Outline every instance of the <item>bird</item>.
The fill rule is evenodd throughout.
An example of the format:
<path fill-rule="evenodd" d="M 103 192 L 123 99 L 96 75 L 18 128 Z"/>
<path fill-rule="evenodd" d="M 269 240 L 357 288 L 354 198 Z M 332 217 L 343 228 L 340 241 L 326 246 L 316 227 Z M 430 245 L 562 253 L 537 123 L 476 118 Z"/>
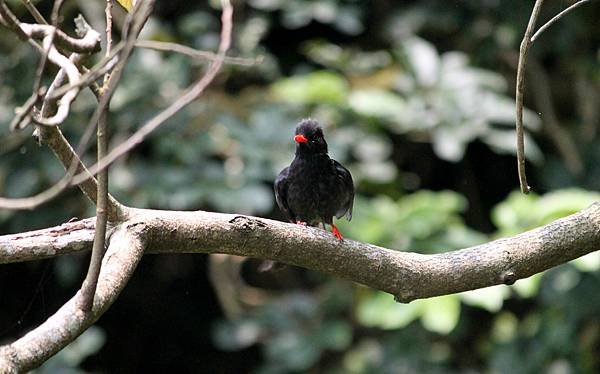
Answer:
<path fill-rule="evenodd" d="M 316 120 L 309 118 L 302 120 L 297 124 L 293 138 L 296 144 L 295 157 L 291 164 L 280 172 L 274 183 L 274 187 L 276 202 L 280 209 L 291 222 L 306 226 L 330 225 L 333 235 L 342 242 L 343 237 L 338 228 L 333 222 L 333 217 L 340 219 L 345 216 L 350 222 L 352 216 L 354 197 L 354 186 L 352 177 L 349 171 L 337 161 L 329 157 L 327 143 L 324 137 L 323 129 Z"/>

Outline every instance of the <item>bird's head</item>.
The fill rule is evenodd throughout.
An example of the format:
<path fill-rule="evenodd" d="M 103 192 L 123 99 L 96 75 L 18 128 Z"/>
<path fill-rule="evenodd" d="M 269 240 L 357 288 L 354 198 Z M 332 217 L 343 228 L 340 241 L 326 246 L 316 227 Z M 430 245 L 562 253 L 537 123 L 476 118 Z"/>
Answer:
<path fill-rule="evenodd" d="M 297 144 L 296 149 L 296 154 L 327 154 L 328 150 L 326 141 L 325 141 L 322 129 L 318 122 L 312 119 L 303 119 L 297 126 L 295 132 L 294 140 Z"/>

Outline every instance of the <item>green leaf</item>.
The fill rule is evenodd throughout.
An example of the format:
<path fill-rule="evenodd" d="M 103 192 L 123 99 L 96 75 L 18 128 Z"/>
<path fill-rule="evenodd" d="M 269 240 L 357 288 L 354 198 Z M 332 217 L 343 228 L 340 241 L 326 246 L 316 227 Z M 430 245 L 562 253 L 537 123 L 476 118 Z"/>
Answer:
<path fill-rule="evenodd" d="M 386 90 L 373 88 L 371 89 L 356 90 L 351 93 L 348 99 L 349 106 L 357 113 L 366 116 L 401 123 L 406 107 L 405 101 L 401 96 Z"/>
<path fill-rule="evenodd" d="M 456 326 L 460 316 L 460 298 L 456 295 L 444 295 L 446 296 L 437 297 L 429 299 L 419 300 L 422 310 L 421 322 L 427 330 L 441 334 L 449 334 Z"/>
<path fill-rule="evenodd" d="M 537 295 L 539 289 L 542 276 L 542 273 L 539 273 L 527 278 L 518 280 L 515 284 L 511 286 L 521 297 L 525 298 L 529 298 Z"/>
<path fill-rule="evenodd" d="M 498 312 L 502 307 L 504 299 L 509 296 L 509 288 L 504 285 L 495 286 L 464 292 L 459 294 L 461 298 L 466 304 L 488 310 L 491 312 Z"/>
<path fill-rule="evenodd" d="M 278 100 L 301 104 L 318 104 L 322 103 L 341 104 L 345 101 L 348 90 L 348 83 L 341 75 L 326 71 L 319 71 L 300 76 L 296 76 L 278 81 L 271 86 L 271 94 Z"/>
<path fill-rule="evenodd" d="M 593 252 L 572 261 L 571 262 L 578 270 L 586 272 L 592 272 L 600 269 L 600 252 Z"/>
<path fill-rule="evenodd" d="M 378 291 L 371 294 L 365 299 L 360 301 L 356 310 L 356 317 L 359 323 L 367 327 L 378 327 L 384 329 L 398 329 L 406 326 L 420 316 L 421 312 L 421 306 L 417 301 L 409 304 L 402 304 L 395 301 L 392 295 Z"/>

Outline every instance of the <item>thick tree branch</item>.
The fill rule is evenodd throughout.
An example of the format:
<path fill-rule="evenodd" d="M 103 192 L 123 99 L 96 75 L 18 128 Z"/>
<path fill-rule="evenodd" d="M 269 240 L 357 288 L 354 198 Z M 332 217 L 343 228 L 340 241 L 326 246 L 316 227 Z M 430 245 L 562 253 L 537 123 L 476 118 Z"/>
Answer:
<path fill-rule="evenodd" d="M 254 217 L 198 211 L 190 212 L 131 209 L 129 220 L 121 224 L 141 239 L 146 253 L 221 253 L 275 260 L 331 274 L 338 277 L 346 278 L 395 295 L 398 301 L 404 302 L 501 284 L 509 284 L 600 249 L 600 202 L 580 212 L 519 235 L 456 251 L 431 255 L 397 251 L 350 240 L 339 241 L 323 230 Z M 0 236 L 0 264 L 46 257 L 92 248 L 93 232 L 88 226 L 82 226 L 82 235 L 74 236 L 78 226 L 67 224 L 57 228 L 15 235 Z M 62 241 L 54 254 L 46 248 L 52 236 L 62 231 L 78 240 L 71 246 Z"/>
<path fill-rule="evenodd" d="M 36 367 L 87 329 L 114 301 L 130 277 L 143 253 L 221 253 L 269 259 L 320 271 L 357 282 L 393 294 L 398 302 L 409 302 L 416 299 L 443 295 L 500 284 L 513 284 L 516 280 L 527 277 L 599 249 L 600 237 L 600 203 L 596 203 L 583 211 L 519 235 L 456 251 L 431 255 L 397 251 L 349 240 L 339 241 L 323 230 L 255 217 L 205 212 L 160 211 L 128 208 L 130 218 L 113 229 L 109 249 L 103 262 L 91 313 L 84 313 L 77 307 L 81 297 L 79 293 L 43 324 L 12 344 L 0 347 L 0 367 L 5 372 L 20 372 Z M 0 264 L 44 258 L 91 248 L 94 235 L 94 218 L 49 229 L 20 234 L 0 236 Z"/>

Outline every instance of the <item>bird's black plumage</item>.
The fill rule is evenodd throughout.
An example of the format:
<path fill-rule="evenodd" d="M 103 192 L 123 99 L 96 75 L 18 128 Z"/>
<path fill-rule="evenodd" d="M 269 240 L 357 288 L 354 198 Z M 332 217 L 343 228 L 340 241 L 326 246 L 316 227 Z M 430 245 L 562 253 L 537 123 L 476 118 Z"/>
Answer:
<path fill-rule="evenodd" d="M 342 237 L 333 222 L 333 217 L 341 218 L 345 216 L 351 221 L 354 195 L 354 187 L 350 172 L 338 162 L 329 157 L 327 146 L 322 129 L 316 121 L 311 119 L 305 119 L 298 124 L 295 131 L 296 149 L 295 157 L 290 166 L 283 169 L 277 178 L 274 185 L 276 201 L 281 210 L 286 214 L 291 222 L 304 223 L 313 227 L 320 223 L 331 225 L 334 235 L 341 241 Z"/>

